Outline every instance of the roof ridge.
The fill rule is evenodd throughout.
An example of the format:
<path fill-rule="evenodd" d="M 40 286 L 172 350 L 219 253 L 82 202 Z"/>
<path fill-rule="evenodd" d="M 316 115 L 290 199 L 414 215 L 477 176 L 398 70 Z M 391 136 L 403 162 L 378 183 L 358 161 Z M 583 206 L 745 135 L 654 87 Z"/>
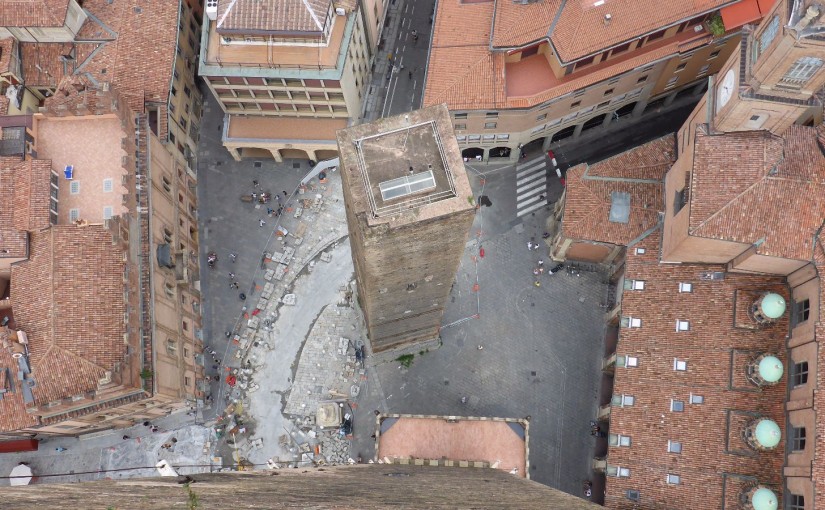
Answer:
<path fill-rule="evenodd" d="M 690 229 L 691 233 L 697 232 L 714 218 L 722 214 L 722 212 L 728 209 L 736 202 L 745 195 L 749 193 L 757 186 L 762 184 L 765 180 L 765 176 L 763 176 L 730 200 L 722 207 L 695 226 L 694 228 Z"/>

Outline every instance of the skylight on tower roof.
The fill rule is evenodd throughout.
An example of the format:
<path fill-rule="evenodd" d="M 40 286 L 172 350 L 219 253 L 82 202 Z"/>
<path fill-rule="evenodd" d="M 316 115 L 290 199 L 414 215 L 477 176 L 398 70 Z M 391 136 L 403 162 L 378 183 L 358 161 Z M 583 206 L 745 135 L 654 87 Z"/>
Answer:
<path fill-rule="evenodd" d="M 436 184 L 432 169 L 426 171 L 386 181 L 380 183 L 379 186 L 383 201 L 387 201 L 419 192 L 435 188 Z"/>

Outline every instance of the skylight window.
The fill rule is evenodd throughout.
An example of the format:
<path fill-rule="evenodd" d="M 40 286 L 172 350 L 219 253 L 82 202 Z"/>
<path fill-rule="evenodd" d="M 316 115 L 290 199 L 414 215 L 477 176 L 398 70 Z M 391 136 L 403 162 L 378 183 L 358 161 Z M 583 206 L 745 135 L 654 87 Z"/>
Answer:
<path fill-rule="evenodd" d="M 679 292 L 682 293 L 691 293 L 692 291 L 692 284 L 690 283 L 680 282 L 679 285 Z"/>
<path fill-rule="evenodd" d="M 681 332 L 688 331 L 689 329 L 689 321 L 685 320 L 677 320 L 676 326 L 676 330 L 677 332 Z"/>
<path fill-rule="evenodd" d="M 422 172 L 383 182 L 378 185 L 384 202 L 426 190 L 435 188 L 436 184 L 432 170 Z"/>
<path fill-rule="evenodd" d="M 685 360 L 680 360 L 677 358 L 674 359 L 673 369 L 676 371 L 686 371 L 687 369 L 687 364 Z"/>

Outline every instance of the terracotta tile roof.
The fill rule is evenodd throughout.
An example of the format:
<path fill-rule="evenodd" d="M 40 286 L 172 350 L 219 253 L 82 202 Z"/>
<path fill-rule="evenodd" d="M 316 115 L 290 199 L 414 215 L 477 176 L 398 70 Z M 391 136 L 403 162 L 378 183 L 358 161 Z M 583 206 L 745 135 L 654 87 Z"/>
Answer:
<path fill-rule="evenodd" d="M 124 360 L 125 351 L 123 336 L 125 332 L 124 313 L 123 253 L 113 245 L 111 233 L 101 225 L 77 226 L 54 226 L 46 231 L 31 233 L 31 258 L 12 267 L 11 278 L 14 283 L 11 290 L 16 326 L 28 334 L 32 373 L 37 383 L 33 391 L 37 405 L 97 389 L 99 380 L 107 371 L 116 369 L 116 365 Z"/>
<path fill-rule="evenodd" d="M 38 159 L 32 160 L 18 161 L 12 169 L 15 184 L 14 205 L 14 228 L 23 231 L 35 231 L 50 227 L 50 195 L 51 161 Z"/>
<path fill-rule="evenodd" d="M 18 215 L 16 207 L 9 204 L 16 204 L 16 197 L 17 193 L 15 168 L 20 162 L 19 158 L 5 157 L 0 157 L 0 204 L 4 204 L 0 209 L 0 258 L 18 258 L 26 256 L 28 249 L 28 235 L 15 226 Z"/>
<path fill-rule="evenodd" d="M 708 135 L 697 129 L 695 155 L 691 180 L 690 215 L 690 235 L 722 239 L 758 245 L 757 252 L 761 254 L 799 260 L 810 260 L 813 253 L 813 240 L 825 216 L 825 156 L 818 138 L 823 136 L 824 126 L 817 127 L 793 126 L 781 137 L 762 131 Z"/>
<path fill-rule="evenodd" d="M 14 46 L 15 39 L 8 37 L 10 38 L 0 39 L 0 76 L 11 71 L 11 57 Z"/>
<path fill-rule="evenodd" d="M 574 0 L 563 3 L 556 0 L 546 0 L 535 4 L 521 5 L 510 2 L 483 3 L 439 2 L 423 100 L 424 107 L 445 102 L 451 110 L 461 110 L 511 108 L 529 108 L 674 54 L 708 43 L 709 35 L 690 32 L 652 43 L 640 52 L 629 52 L 623 56 L 547 83 L 543 91 L 524 97 L 508 94 L 506 82 L 505 51 L 491 51 L 491 25 L 495 27 L 492 39 L 493 46 L 511 47 L 528 44 L 542 38 L 542 32 L 548 32 L 554 18 L 550 11 L 562 4 L 563 13 L 572 8 L 571 3 L 579 4 L 580 0 Z M 690 0 L 684 4 L 692 6 L 692 12 L 703 12 L 695 6 L 707 6 L 736 0 Z M 605 5 L 621 5 L 634 10 L 636 4 L 630 0 L 608 0 Z M 553 37 L 571 30 L 563 26 L 564 14 L 555 25 Z M 659 17 L 641 16 L 640 19 L 653 20 L 656 27 L 662 26 Z M 666 13 L 668 9 L 657 7 L 650 12 Z M 528 11 L 530 16 L 519 16 Z M 644 0 L 645 5 L 654 0 Z M 580 44 L 590 44 L 587 39 Z"/>
<path fill-rule="evenodd" d="M 324 25 L 331 0 L 218 0 L 217 31 L 281 31 L 320 32 L 324 30 Z"/>
<path fill-rule="evenodd" d="M 493 13 L 493 3 L 462 4 L 462 2 L 439 2 L 427 75 L 424 106 L 446 103 L 450 109 L 503 106 L 506 102 L 504 72 L 504 54 L 489 52 L 490 23 Z M 454 30 L 458 25 L 474 27 L 474 30 Z"/>
<path fill-rule="evenodd" d="M 664 209 L 663 178 L 675 160 L 675 137 L 671 134 L 592 165 L 582 164 L 568 170 L 566 177 L 566 198 L 562 229 L 565 237 L 626 245 L 659 222 L 659 212 Z M 630 197 L 630 214 L 628 223 L 609 222 L 613 192 L 627 193 Z"/>
<path fill-rule="evenodd" d="M 64 26 L 70 0 L 3 0 L 0 4 L 0 26 L 7 27 L 60 27 Z"/>
<path fill-rule="evenodd" d="M 557 15 L 559 8 L 564 2 L 560 0 L 547 0 L 528 4 L 521 4 L 511 1 L 502 1 L 496 2 L 492 46 L 497 48 L 519 46 L 545 38 L 549 35 L 553 21 Z"/>
<path fill-rule="evenodd" d="M 77 67 L 84 63 L 89 56 L 102 43 L 38 43 L 22 42 L 20 46 L 22 69 L 27 85 L 37 87 L 55 87 L 64 78 L 71 75 Z M 74 61 L 64 61 L 60 57 L 74 54 Z"/>
<path fill-rule="evenodd" d="M 160 117 L 165 118 L 171 80 L 176 53 L 178 6 L 177 2 L 162 0 L 121 0 L 111 3 L 106 0 L 85 0 L 82 6 L 92 14 L 77 34 L 82 43 L 21 43 L 22 63 L 27 84 L 55 87 L 67 76 L 88 75 L 97 82 L 108 82 L 116 86 L 132 110 L 143 113 L 146 102 L 157 102 L 161 108 Z M 71 54 L 73 49 L 74 59 L 65 63 L 59 57 Z M 165 137 L 165 128 L 159 137 Z"/>
<path fill-rule="evenodd" d="M 613 394 L 635 396 L 633 406 L 611 408 L 610 433 L 630 436 L 631 447 L 610 447 L 607 456 L 608 465 L 630 468 L 630 478 L 607 478 L 606 508 L 631 508 L 624 492 L 629 489 L 639 490 L 646 508 L 735 508 L 742 485 L 737 476 L 752 476 L 761 483 L 781 488 L 784 457 L 786 376 L 778 384 L 758 390 L 746 380 L 744 368 L 755 352 L 770 352 L 786 362 L 785 337 L 789 328 L 788 313 L 774 325 L 763 329 L 750 329 L 746 309 L 762 291 L 775 291 L 789 299 L 783 278 L 726 273 L 723 281 L 704 281 L 699 275 L 706 271 L 725 271 L 724 265 L 659 264 L 657 258 L 661 232 L 657 231 L 637 245 L 646 248 L 646 255 L 627 254 L 625 278 L 645 281 L 644 290 L 624 291 L 622 298 L 622 315 L 641 319 L 641 328 L 621 328 L 617 354 L 639 357 L 636 368 L 615 368 Z M 774 451 L 759 453 L 749 448 L 741 438 L 742 429 L 755 415 L 771 417 L 783 431 L 783 439 Z M 667 453 L 667 440 L 681 442 L 682 454 Z M 684 413 L 670 412 L 671 399 L 684 401 Z M 690 320 L 690 331 L 676 333 L 676 320 Z M 670 473 L 680 475 L 680 485 L 667 485 L 665 476 Z M 687 370 L 683 372 L 672 369 L 676 358 L 687 361 Z M 679 282 L 693 283 L 692 293 L 677 292 Z M 704 397 L 704 404 L 689 404 L 690 394 Z"/>
<path fill-rule="evenodd" d="M 607 0 L 595 7 L 596 0 L 571 0 L 564 3 L 560 17 L 551 36 L 552 43 L 563 62 L 569 62 L 603 50 L 665 27 L 732 3 L 737 0 Z M 604 20 L 606 13 L 611 15 L 610 24 L 605 24 Z"/>

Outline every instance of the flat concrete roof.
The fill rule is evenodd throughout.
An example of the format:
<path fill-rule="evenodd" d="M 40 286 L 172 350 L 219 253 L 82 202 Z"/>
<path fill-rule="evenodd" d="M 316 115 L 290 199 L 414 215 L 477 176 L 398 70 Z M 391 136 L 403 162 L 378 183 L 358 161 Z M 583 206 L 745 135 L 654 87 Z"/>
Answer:
<path fill-rule="evenodd" d="M 516 419 L 393 415 L 381 417 L 380 433 L 378 437 L 378 458 L 403 459 L 443 459 L 455 461 L 481 461 L 508 472 L 517 469 L 517 476 L 528 477 L 527 456 L 527 428 L 525 422 Z"/>
<path fill-rule="evenodd" d="M 413 210 L 425 216 L 434 216 L 456 212 L 473 206 L 466 198 L 472 194 L 446 107 L 442 104 L 338 131 L 338 144 L 343 166 L 352 173 L 350 179 L 354 184 L 355 209 L 359 212 L 368 212 L 372 218 L 389 217 Z"/>

